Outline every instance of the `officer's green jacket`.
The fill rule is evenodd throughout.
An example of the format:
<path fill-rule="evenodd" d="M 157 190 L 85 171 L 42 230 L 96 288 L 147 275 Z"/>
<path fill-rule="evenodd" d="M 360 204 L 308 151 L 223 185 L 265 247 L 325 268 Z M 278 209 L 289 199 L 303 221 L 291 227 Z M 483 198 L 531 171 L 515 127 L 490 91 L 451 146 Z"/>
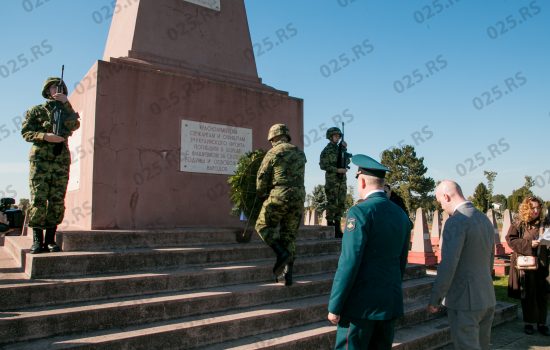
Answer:
<path fill-rule="evenodd" d="M 403 315 L 402 277 L 405 270 L 408 254 L 411 226 L 411 222 L 402 209 L 387 199 L 385 192 L 374 192 L 364 201 L 354 206 L 349 210 L 342 242 L 342 250 L 332 288 L 329 305 L 329 312 L 353 320 L 390 320 Z"/>

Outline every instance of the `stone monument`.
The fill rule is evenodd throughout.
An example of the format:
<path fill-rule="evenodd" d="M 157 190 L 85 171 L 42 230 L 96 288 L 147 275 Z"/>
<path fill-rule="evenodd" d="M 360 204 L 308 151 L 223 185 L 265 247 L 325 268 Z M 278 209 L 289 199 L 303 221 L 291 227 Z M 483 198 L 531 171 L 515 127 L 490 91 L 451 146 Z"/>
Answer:
<path fill-rule="evenodd" d="M 286 123 L 290 129 L 293 143 L 303 147 L 303 100 L 263 84 L 258 76 L 245 8 L 244 0 L 140 0 L 132 2 L 117 0 L 103 59 L 95 63 L 71 94 L 70 101 L 81 116 L 82 127 L 71 139 L 70 147 L 73 159 L 66 203 L 65 219 L 59 230 L 122 229 L 139 229 L 205 226 L 218 227 L 239 225 L 238 217 L 231 217 L 227 178 L 233 173 L 238 158 L 246 152 L 259 148 L 268 149 L 267 132 L 273 123 Z"/>
<path fill-rule="evenodd" d="M 438 260 L 433 251 L 425 212 L 422 208 L 418 208 L 416 212 L 416 217 L 413 230 L 412 239 L 412 245 L 408 257 L 408 262 L 430 266 L 436 265 Z"/>

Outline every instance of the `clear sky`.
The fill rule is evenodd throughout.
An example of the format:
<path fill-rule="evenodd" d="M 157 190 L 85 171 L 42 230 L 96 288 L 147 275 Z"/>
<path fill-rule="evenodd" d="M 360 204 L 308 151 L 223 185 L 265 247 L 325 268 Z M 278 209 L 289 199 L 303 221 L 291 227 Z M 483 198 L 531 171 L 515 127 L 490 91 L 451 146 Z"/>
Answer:
<path fill-rule="evenodd" d="M 428 168 L 428 175 L 437 180 L 451 178 L 461 183 L 467 196 L 471 195 L 476 185 L 485 180 L 483 170 L 496 171 L 495 192 L 507 195 L 524 183 L 524 175 L 531 175 L 536 181 L 535 193 L 550 201 L 550 162 L 548 158 L 548 135 L 550 131 L 550 2 L 546 0 L 516 1 L 430 0 L 416 1 L 328 0 L 245 0 L 259 74 L 265 83 L 304 99 L 304 144 L 307 157 L 307 191 L 324 182 L 324 175 L 318 166 L 319 155 L 326 142 L 323 131 L 341 118 L 346 121 L 345 136 L 351 153 L 363 153 L 378 159 L 382 150 L 401 144 L 412 144 Z M 4 29 L 1 37 L 0 68 L 0 94 L 3 98 L 0 124 L 0 196 L 29 197 L 27 156 L 30 146 L 20 137 L 20 119 L 26 109 L 43 101 L 39 91 L 46 76 L 58 75 L 62 62 L 66 65 L 66 82 L 72 88 L 102 55 L 109 30 L 112 1 L 38 0 L 4 0 L 0 16 Z M 355 185 L 351 176 L 347 184 Z"/>

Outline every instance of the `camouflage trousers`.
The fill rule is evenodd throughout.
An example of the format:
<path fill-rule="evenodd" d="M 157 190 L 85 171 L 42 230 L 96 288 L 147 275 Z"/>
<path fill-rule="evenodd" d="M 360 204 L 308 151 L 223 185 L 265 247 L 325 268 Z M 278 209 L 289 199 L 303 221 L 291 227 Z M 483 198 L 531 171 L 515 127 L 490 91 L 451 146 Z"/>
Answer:
<path fill-rule="evenodd" d="M 326 210 L 326 220 L 331 221 L 340 220 L 344 213 L 345 209 L 345 205 L 347 190 L 347 185 L 345 176 L 341 178 L 334 176 L 330 177 L 326 176 L 325 191 L 327 203 Z"/>
<path fill-rule="evenodd" d="M 65 209 L 64 201 L 69 177 L 69 165 L 60 163 L 53 161 L 30 161 L 30 187 L 31 201 L 29 209 L 29 226 L 35 228 L 48 228 L 55 227 L 63 221 Z"/>
<path fill-rule="evenodd" d="M 296 251 L 295 241 L 298 229 L 300 225 L 304 207 L 305 192 L 304 188 L 275 187 L 270 193 L 269 197 L 264 201 L 258 218 L 254 227 L 264 242 L 270 246 L 276 242 L 287 249 L 294 258 Z"/>

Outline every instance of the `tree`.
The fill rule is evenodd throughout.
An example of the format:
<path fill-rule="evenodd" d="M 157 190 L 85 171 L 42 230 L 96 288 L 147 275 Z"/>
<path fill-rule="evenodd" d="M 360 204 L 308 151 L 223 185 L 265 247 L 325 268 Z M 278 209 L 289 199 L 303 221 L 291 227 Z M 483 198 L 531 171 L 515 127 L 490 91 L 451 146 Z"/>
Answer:
<path fill-rule="evenodd" d="M 488 195 L 487 199 L 489 208 L 492 208 L 492 200 L 494 187 L 494 183 L 495 179 L 498 174 L 497 172 L 491 171 L 484 171 L 484 174 L 487 179 L 487 183 Z"/>
<path fill-rule="evenodd" d="M 306 194 L 305 201 L 305 207 L 307 210 L 311 210 L 312 208 L 313 196 L 310 194 Z"/>
<path fill-rule="evenodd" d="M 525 176 L 525 182 L 523 186 L 518 189 L 514 190 L 508 198 L 507 205 L 510 210 L 514 212 L 518 211 L 520 205 L 524 198 L 534 195 L 530 188 L 534 187 L 534 182 L 531 176 Z"/>
<path fill-rule="evenodd" d="M 312 195 L 311 207 L 319 214 L 326 210 L 327 202 L 326 196 L 323 185 L 316 185 L 313 190 Z"/>
<path fill-rule="evenodd" d="M 505 195 L 501 194 L 497 194 L 492 197 L 492 202 L 500 205 L 500 210 L 503 211 L 507 209 L 507 199 Z"/>
<path fill-rule="evenodd" d="M 354 187 L 352 186 L 348 186 L 348 190 L 346 194 L 345 208 L 345 212 L 346 211 L 354 205 L 354 197 L 353 199 Z"/>
<path fill-rule="evenodd" d="M 435 189 L 435 181 L 431 178 L 425 176 L 427 169 L 424 165 L 424 157 L 417 157 L 414 147 L 410 145 L 406 145 L 399 148 L 395 148 L 383 151 L 382 156 L 381 163 L 391 170 L 386 176 L 386 181 L 403 199 L 409 211 L 409 215 L 415 212 L 417 208 L 422 207 L 429 210 L 433 209 L 434 196 L 430 194 Z"/>
<path fill-rule="evenodd" d="M 483 183 L 479 183 L 474 192 L 472 201 L 475 207 L 479 210 L 484 213 L 486 213 L 489 207 L 489 203 L 488 200 L 489 196 L 489 192 L 487 188 Z"/>

